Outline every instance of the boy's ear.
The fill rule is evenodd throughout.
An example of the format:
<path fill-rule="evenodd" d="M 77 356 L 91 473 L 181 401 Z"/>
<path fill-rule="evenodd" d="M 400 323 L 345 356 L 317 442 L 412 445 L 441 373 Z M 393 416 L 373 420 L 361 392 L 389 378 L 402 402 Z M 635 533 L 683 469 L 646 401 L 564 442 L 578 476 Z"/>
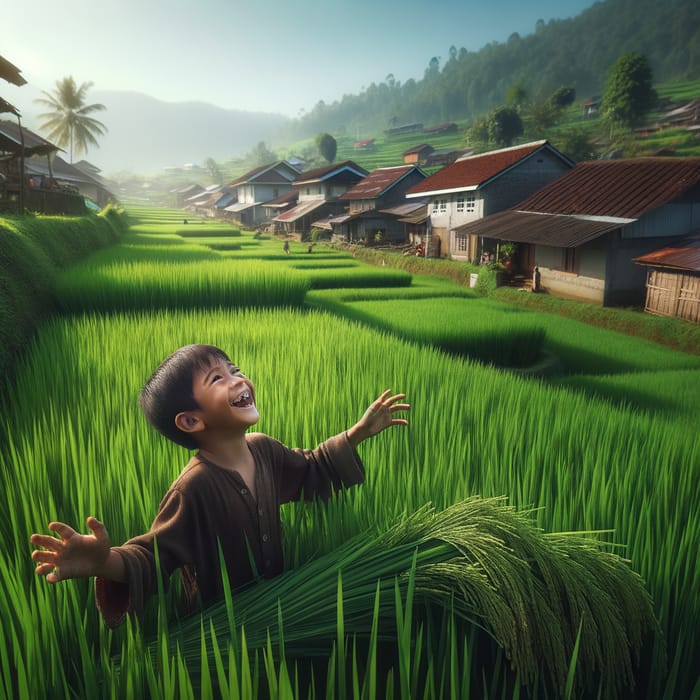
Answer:
<path fill-rule="evenodd" d="M 192 411 L 185 411 L 177 414 L 175 418 L 175 423 L 178 428 L 184 432 L 189 433 L 195 433 L 204 429 L 204 423 L 197 413 Z"/>

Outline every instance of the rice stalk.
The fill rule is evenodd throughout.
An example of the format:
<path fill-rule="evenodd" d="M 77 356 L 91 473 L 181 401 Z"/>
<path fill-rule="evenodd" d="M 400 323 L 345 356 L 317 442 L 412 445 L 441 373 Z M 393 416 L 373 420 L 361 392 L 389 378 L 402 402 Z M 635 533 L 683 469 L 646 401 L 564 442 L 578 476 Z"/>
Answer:
<path fill-rule="evenodd" d="M 172 652 L 175 644 L 188 666 L 197 667 L 201 662 L 201 624 L 211 628 L 219 639 L 237 636 L 243 627 L 251 650 L 279 645 L 281 624 L 270 611 L 282 610 L 286 658 L 303 658 L 324 652 L 339 636 L 376 637 L 376 619 L 383 636 L 397 639 L 402 664 L 410 658 L 409 644 L 420 637 L 410 629 L 413 585 L 416 596 L 486 630 L 501 648 L 524 684 L 532 686 L 541 675 L 558 694 L 564 693 L 577 644 L 578 685 L 594 682 L 610 693 L 633 687 L 645 636 L 658 632 L 650 599 L 640 579 L 619 556 L 603 550 L 597 541 L 577 534 L 545 534 L 533 525 L 531 513 L 517 511 L 499 498 L 471 498 L 439 511 L 427 505 L 382 534 L 359 536 L 328 555 L 270 581 L 263 582 L 233 596 L 236 625 L 231 631 L 226 603 L 217 603 L 199 616 L 183 619 L 177 629 L 170 630 Z M 399 665 L 398 687 L 405 696 L 412 684 L 410 668 Z M 337 665 L 342 665 L 346 654 L 337 651 Z M 342 622 L 339 613 L 342 595 Z"/>

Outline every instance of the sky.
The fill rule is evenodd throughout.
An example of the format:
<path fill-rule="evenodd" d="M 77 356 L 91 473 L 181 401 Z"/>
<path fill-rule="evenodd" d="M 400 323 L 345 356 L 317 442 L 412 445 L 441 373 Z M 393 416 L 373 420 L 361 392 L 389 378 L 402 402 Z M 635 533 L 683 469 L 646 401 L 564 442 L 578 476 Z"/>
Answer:
<path fill-rule="evenodd" d="M 491 41 L 504 42 L 514 31 L 523 36 L 533 33 L 537 21 L 573 17 L 593 4 L 593 0 L 430 0 L 356 0 L 342 3 L 329 0 L 199 0 L 35 0 L 3 3 L 1 55 L 18 67 L 29 84 L 19 88 L 0 80 L 0 95 L 17 107 L 26 119 L 43 110 L 33 102 L 42 90 L 52 91 L 57 80 L 70 75 L 79 84 L 92 81 L 94 90 L 126 90 L 140 92 L 167 102 L 205 102 L 229 109 L 278 113 L 297 118 L 322 100 L 330 104 L 346 94 L 358 94 L 373 82 L 382 83 L 390 73 L 400 82 L 421 78 L 432 56 L 447 60 L 450 46 L 476 51 Z"/>

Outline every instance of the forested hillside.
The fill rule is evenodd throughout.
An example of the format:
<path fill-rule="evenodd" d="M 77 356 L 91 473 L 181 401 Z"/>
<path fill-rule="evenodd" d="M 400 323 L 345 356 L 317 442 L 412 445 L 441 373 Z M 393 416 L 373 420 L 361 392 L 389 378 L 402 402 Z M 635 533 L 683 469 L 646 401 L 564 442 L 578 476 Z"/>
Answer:
<path fill-rule="evenodd" d="M 700 77 L 700 4 L 695 0 L 608 0 L 595 4 L 573 19 L 538 21 L 531 34 L 523 37 L 514 32 L 505 43 L 491 42 L 476 52 L 455 46 L 445 47 L 446 62 L 436 57 L 430 58 L 422 80 L 399 81 L 401 66 L 396 65 L 396 75 L 387 75 L 383 82 L 373 83 L 359 95 L 347 95 L 332 104 L 320 102 L 296 124 L 298 137 L 325 131 L 351 134 L 381 130 L 393 124 L 415 122 L 434 123 L 477 116 L 502 103 L 510 86 L 520 82 L 532 98 L 544 98 L 562 85 L 574 86 L 578 97 L 601 94 L 608 69 L 622 52 L 633 51 L 647 55 L 656 81 Z"/>

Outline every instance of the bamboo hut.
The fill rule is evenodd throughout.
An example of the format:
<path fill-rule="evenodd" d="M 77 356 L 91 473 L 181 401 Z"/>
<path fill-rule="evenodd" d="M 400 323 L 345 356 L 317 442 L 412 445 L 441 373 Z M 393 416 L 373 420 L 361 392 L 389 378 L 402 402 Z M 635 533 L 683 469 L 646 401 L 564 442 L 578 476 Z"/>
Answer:
<path fill-rule="evenodd" d="M 634 259 L 634 263 L 648 267 L 647 275 L 645 312 L 660 315 L 676 317 L 700 323 L 700 233 L 679 240 L 673 244 Z"/>

